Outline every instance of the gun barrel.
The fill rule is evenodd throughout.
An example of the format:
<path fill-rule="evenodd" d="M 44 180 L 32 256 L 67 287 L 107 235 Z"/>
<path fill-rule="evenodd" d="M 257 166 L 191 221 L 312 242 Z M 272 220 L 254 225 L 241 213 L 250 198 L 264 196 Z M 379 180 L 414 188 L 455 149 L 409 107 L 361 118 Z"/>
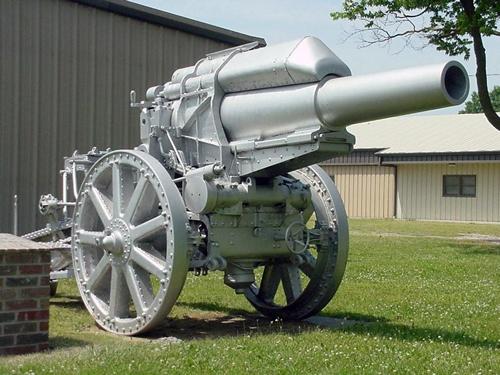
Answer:
<path fill-rule="evenodd" d="M 362 76 L 348 77 L 327 80 L 318 88 L 316 105 L 319 117 L 324 125 L 329 128 L 336 128 L 346 126 L 350 124 L 373 120 L 461 104 L 467 97 L 469 85 L 467 73 L 461 64 L 455 61 L 451 61 L 444 64 L 413 68 Z"/>
<path fill-rule="evenodd" d="M 318 83 L 312 83 L 241 92 L 225 95 L 221 107 L 221 121 L 231 141 L 256 138 L 264 138 L 287 133 L 300 129 L 319 125 L 328 130 L 337 130 L 351 124 L 461 104 L 466 99 L 469 88 L 468 76 L 463 66 L 454 60 L 444 64 L 405 69 L 369 75 L 342 77 L 328 76 Z"/>

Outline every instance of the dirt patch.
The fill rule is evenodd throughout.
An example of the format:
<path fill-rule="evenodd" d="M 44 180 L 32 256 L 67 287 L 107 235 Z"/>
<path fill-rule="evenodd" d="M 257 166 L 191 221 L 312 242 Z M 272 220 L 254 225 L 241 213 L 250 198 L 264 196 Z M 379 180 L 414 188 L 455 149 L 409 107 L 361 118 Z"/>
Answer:
<path fill-rule="evenodd" d="M 407 234 L 388 232 L 371 232 L 351 231 L 351 234 L 355 235 L 366 236 L 389 237 L 412 238 L 440 239 L 444 240 L 465 241 L 485 243 L 496 245 L 500 245 L 500 236 L 485 235 L 474 233 L 460 233 L 459 236 L 450 236 L 428 235 L 411 234 Z"/>
<path fill-rule="evenodd" d="M 458 240 L 463 240 L 474 241 L 490 243 L 496 245 L 500 245 L 500 237 L 496 236 L 489 235 L 485 235 L 474 233 L 461 234 L 457 237 L 454 238 Z"/>

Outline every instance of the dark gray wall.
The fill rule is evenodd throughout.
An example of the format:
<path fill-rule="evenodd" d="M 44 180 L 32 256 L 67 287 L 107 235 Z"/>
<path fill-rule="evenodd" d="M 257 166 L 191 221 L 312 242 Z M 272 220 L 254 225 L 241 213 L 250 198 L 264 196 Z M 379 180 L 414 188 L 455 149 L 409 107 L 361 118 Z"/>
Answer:
<path fill-rule="evenodd" d="M 129 108 L 129 91 L 135 88 L 139 99 L 143 97 L 146 87 L 168 81 L 175 68 L 192 65 L 206 53 L 227 48 L 230 44 L 143 21 L 67 0 L 0 0 L 0 232 L 12 232 L 12 196 L 17 193 L 19 197 L 19 233 L 31 231 L 43 222 L 38 215 L 37 204 L 41 193 L 61 194 L 59 172 L 63 165 L 63 156 L 71 155 L 73 150 L 88 151 L 92 145 L 101 148 L 128 148 L 137 145 L 139 139 L 138 124 L 139 111 Z"/>

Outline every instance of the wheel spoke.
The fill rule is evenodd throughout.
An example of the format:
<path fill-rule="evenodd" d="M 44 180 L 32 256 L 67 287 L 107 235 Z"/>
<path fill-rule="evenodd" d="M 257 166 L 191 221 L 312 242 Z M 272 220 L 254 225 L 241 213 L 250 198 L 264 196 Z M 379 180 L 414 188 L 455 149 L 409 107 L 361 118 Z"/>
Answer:
<path fill-rule="evenodd" d="M 113 216 L 116 218 L 121 216 L 122 198 L 122 194 L 121 183 L 122 185 L 121 176 L 121 172 L 120 165 L 115 161 L 112 168 L 112 186 L 113 208 Z"/>
<path fill-rule="evenodd" d="M 128 205 L 123 215 L 123 219 L 126 221 L 130 221 L 136 211 L 138 207 L 142 197 L 145 189 L 147 185 L 147 181 L 145 177 L 141 176 L 138 181 L 136 186 L 129 200 Z"/>
<path fill-rule="evenodd" d="M 130 256 L 133 261 L 138 265 L 150 273 L 155 275 L 160 279 L 164 279 L 164 269 L 166 268 L 166 264 L 165 260 L 163 260 L 147 252 L 136 246 L 134 246 L 131 252 Z"/>
<path fill-rule="evenodd" d="M 97 212 L 100 219 L 105 227 L 108 226 L 111 219 L 111 215 L 105 203 L 101 194 L 95 187 L 91 187 L 88 192 L 88 194 Z"/>
<path fill-rule="evenodd" d="M 258 296 L 262 299 L 269 303 L 273 301 L 277 291 L 279 285 L 280 279 L 280 271 L 279 266 L 270 264 L 265 266 L 259 289 Z"/>
<path fill-rule="evenodd" d="M 137 315 L 141 315 L 145 311 L 146 307 L 142 298 L 141 297 L 141 293 L 139 285 L 136 279 L 134 271 L 131 266 L 125 266 L 124 273 L 127 285 L 128 285 L 129 292 L 135 307 Z"/>
<path fill-rule="evenodd" d="M 94 290 L 95 288 L 106 274 L 109 269 L 110 265 L 108 256 L 105 252 L 100 260 L 91 272 L 87 280 L 87 286 L 90 290 Z"/>
<path fill-rule="evenodd" d="M 318 228 L 309 230 L 310 240 L 309 244 L 320 245 L 321 245 L 322 238 L 321 233 L 321 229 L 316 229 Z"/>
<path fill-rule="evenodd" d="M 77 233 L 78 238 L 81 244 L 87 245 L 98 246 L 99 246 L 102 241 L 104 237 L 104 233 L 103 232 L 93 231 L 79 230 Z"/>
<path fill-rule="evenodd" d="M 147 271 L 139 267 L 136 268 L 132 266 L 135 272 L 136 277 L 141 292 L 141 296 L 143 303 L 143 305 L 149 308 L 152 304 L 154 300 L 155 296 L 153 295 L 154 291 L 151 282 L 151 274 Z"/>
<path fill-rule="evenodd" d="M 309 278 L 312 278 L 316 265 L 316 260 L 309 250 L 307 250 L 302 254 L 304 261 L 305 262 L 299 265 L 300 270 L 306 274 Z"/>
<path fill-rule="evenodd" d="M 159 215 L 143 223 L 138 225 L 131 230 L 131 236 L 134 241 L 139 241 L 152 235 L 156 233 L 165 227 L 165 219 L 163 215 Z"/>
<path fill-rule="evenodd" d="M 129 312 L 128 306 L 129 300 L 129 293 L 126 281 L 124 277 L 123 271 L 121 267 L 117 265 L 113 265 L 112 268 L 110 294 L 109 313 L 111 317 L 124 317 L 128 316 Z"/>
<path fill-rule="evenodd" d="M 286 296 L 287 304 L 290 304 L 296 300 L 302 291 L 300 276 L 300 272 L 297 266 L 291 265 L 281 265 L 281 277 L 284 291 Z"/>

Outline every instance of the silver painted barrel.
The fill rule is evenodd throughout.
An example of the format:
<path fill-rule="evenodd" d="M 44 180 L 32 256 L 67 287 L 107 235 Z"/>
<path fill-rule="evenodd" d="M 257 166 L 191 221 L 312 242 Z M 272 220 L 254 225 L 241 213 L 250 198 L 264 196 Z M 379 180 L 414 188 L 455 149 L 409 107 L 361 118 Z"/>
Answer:
<path fill-rule="evenodd" d="M 443 64 L 391 71 L 369 75 L 341 77 L 328 76 L 318 83 L 296 85 L 234 93 L 225 96 L 221 106 L 221 120 L 230 140 L 260 139 L 292 132 L 298 129 L 320 125 L 329 130 L 335 130 L 355 123 L 439 108 L 460 104 L 465 100 L 468 93 L 469 85 L 467 74 L 463 66 L 454 60 Z"/>

